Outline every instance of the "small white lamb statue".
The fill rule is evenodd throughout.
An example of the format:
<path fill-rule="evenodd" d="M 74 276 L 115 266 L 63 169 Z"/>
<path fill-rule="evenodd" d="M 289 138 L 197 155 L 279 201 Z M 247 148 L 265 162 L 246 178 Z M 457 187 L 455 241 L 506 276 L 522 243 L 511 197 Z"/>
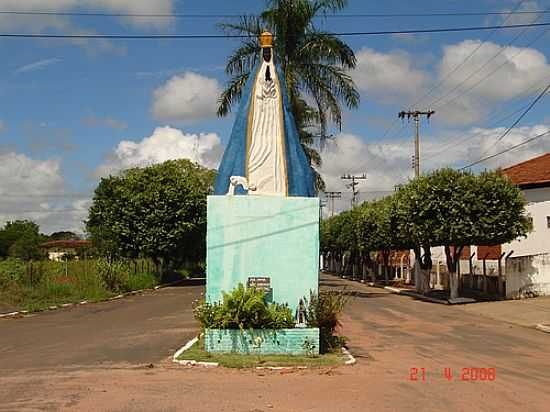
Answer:
<path fill-rule="evenodd" d="M 230 179 L 230 184 L 229 189 L 227 194 L 228 196 L 232 196 L 235 194 L 235 190 L 238 186 L 242 186 L 244 190 L 254 191 L 256 190 L 256 186 L 252 184 L 249 185 L 247 180 L 245 177 L 239 176 L 231 176 Z"/>

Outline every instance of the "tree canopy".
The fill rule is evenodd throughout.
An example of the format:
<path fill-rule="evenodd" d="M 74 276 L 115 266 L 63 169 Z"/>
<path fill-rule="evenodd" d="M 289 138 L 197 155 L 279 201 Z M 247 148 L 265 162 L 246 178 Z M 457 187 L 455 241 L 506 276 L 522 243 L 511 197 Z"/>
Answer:
<path fill-rule="evenodd" d="M 345 212 L 354 219 L 352 227 L 342 225 L 343 217 L 337 216 L 324 222 L 321 239 L 324 250 L 335 246 L 351 248 L 350 241 L 344 244 L 333 241 L 342 238 L 350 239 L 351 233 L 342 234 L 341 231 L 353 231 L 358 246 L 365 253 L 369 252 L 405 249 L 414 249 L 417 261 L 417 265 L 424 273 L 416 272 L 420 276 L 424 276 L 432 267 L 430 248 L 438 246 L 444 246 L 447 258 L 447 264 L 451 276 L 455 275 L 457 260 L 464 246 L 473 245 L 493 245 L 506 243 L 526 235 L 531 229 L 531 223 L 525 208 L 526 202 L 520 190 L 505 176 L 498 171 L 484 172 L 479 175 L 451 169 L 441 169 L 411 181 L 392 196 L 373 202 L 366 202 L 356 209 L 356 213 Z M 456 279 L 451 278 L 452 288 L 456 287 Z M 419 287 L 425 292 L 426 283 Z M 423 283 L 425 279 L 417 279 L 417 283 Z M 457 291 L 453 290 L 455 296 Z"/>
<path fill-rule="evenodd" d="M 187 261 L 196 262 L 204 260 L 206 229 L 206 197 L 211 191 L 216 173 L 188 160 L 173 160 L 147 167 L 130 169 L 117 176 L 110 176 L 101 180 L 95 192 L 86 227 L 95 246 L 104 254 L 128 257 L 148 257 L 159 263 L 163 263 L 166 269 L 178 267 Z"/>
<path fill-rule="evenodd" d="M 0 230 L 0 257 L 13 256 L 25 260 L 37 259 L 43 256 L 43 252 L 39 248 L 40 243 L 44 242 L 46 237 L 40 233 L 38 225 L 30 220 L 19 220 L 6 223 L 3 229 Z"/>

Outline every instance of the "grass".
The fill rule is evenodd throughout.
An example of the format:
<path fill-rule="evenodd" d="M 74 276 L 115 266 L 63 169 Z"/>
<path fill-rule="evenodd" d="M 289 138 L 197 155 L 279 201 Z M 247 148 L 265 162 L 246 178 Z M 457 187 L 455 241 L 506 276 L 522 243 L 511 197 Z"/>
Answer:
<path fill-rule="evenodd" d="M 46 309 L 51 306 L 69 303 L 76 303 L 84 300 L 92 302 L 104 300 L 124 292 L 151 288 L 158 284 L 158 279 L 152 272 L 146 272 L 146 266 L 140 262 L 118 267 L 116 275 L 116 288 L 109 288 L 101 274 L 101 266 L 97 260 L 58 262 L 42 261 L 25 264 L 15 259 L 0 260 L 0 312 L 5 312 L 19 310 L 36 311 Z"/>
<path fill-rule="evenodd" d="M 265 367 L 269 366 L 276 367 L 288 367 L 305 366 L 309 368 L 315 368 L 340 365 L 344 364 L 344 359 L 341 353 L 330 353 L 312 356 L 271 355 L 247 355 L 232 353 L 209 353 L 204 350 L 204 340 L 199 340 L 194 345 L 179 356 L 178 360 L 192 360 L 206 362 L 215 362 L 224 367 L 229 368 L 246 368 Z"/>

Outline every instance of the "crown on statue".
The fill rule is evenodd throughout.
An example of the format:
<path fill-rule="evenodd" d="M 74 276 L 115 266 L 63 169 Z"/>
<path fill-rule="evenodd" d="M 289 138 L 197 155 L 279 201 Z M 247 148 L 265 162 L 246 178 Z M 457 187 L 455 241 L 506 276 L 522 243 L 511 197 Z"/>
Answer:
<path fill-rule="evenodd" d="M 262 33 L 261 34 L 259 38 L 260 47 L 263 48 L 272 48 L 273 46 L 273 37 L 272 33 L 266 31 Z"/>

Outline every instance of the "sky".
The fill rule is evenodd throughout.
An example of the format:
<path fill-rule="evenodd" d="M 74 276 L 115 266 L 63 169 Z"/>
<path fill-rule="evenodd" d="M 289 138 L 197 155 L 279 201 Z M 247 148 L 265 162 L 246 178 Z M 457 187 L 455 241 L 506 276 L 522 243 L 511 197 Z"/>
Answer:
<path fill-rule="evenodd" d="M 9 220 L 28 219 L 38 222 L 45 233 L 66 229 L 81 232 L 93 194 L 101 178 L 130 167 L 143 166 L 176 158 L 189 158 L 211 168 L 217 167 L 230 133 L 234 117 L 216 118 L 217 99 L 228 78 L 223 70 L 226 59 L 239 44 L 238 39 L 177 40 L 57 40 L 0 38 L 0 225 Z M 343 128 L 329 131 L 334 136 L 323 151 L 321 172 L 330 191 L 344 191 L 342 199 L 335 202 L 337 211 L 350 207 L 351 194 L 340 177 L 344 174 L 368 174 L 359 187 L 361 201 L 390 194 L 397 184 L 406 183 L 413 175 L 410 159 L 414 152 L 414 123 L 397 119 L 399 110 L 435 110 L 435 116 L 421 123 L 421 168 L 423 172 L 442 167 L 460 167 L 550 130 L 550 98 L 545 95 L 507 136 L 499 138 L 550 81 L 549 52 L 550 27 L 524 29 L 434 34 L 342 37 L 355 51 L 358 66 L 350 73 L 361 95 L 360 108 L 344 111 Z M 54 15 L 29 16 L 0 14 L 0 33 L 171 34 L 221 34 L 218 23 L 232 20 L 217 17 L 203 18 L 104 17 Z M 180 14 L 239 15 L 261 12 L 264 1 L 117 0 L 0 0 L 0 11 L 112 12 L 126 14 Z M 511 16 L 399 17 L 384 18 L 336 17 L 318 20 L 318 27 L 335 32 L 370 31 L 509 24 L 550 21 L 550 15 L 523 14 Z M 376 13 L 484 12 L 550 9 L 549 0 L 410 1 L 398 0 L 375 1 L 350 0 L 345 15 Z M 550 135 L 477 166 L 473 170 L 508 166 L 550 151 Z"/>

